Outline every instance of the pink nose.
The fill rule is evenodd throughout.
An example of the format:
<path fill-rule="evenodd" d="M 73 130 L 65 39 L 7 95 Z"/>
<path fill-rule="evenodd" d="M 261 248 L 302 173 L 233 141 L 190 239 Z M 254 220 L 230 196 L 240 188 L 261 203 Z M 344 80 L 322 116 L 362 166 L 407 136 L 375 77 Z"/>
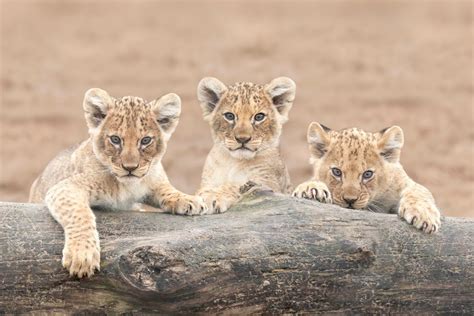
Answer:
<path fill-rule="evenodd" d="M 137 169 L 139 165 L 137 164 L 122 164 L 122 168 L 127 171 L 131 172 Z"/>
<path fill-rule="evenodd" d="M 244 144 L 248 143 L 251 139 L 252 138 L 248 136 L 238 137 L 236 136 L 235 138 L 237 142 L 241 143 L 239 144 Z"/>

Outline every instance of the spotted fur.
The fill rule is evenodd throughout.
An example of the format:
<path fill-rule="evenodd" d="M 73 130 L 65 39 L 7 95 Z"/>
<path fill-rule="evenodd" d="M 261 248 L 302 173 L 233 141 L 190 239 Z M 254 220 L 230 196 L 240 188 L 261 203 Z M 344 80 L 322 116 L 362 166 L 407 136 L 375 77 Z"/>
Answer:
<path fill-rule="evenodd" d="M 169 94 L 150 102 L 137 97 L 112 98 L 104 90 L 92 89 L 86 93 L 84 100 L 84 109 L 90 137 L 78 146 L 63 152 L 50 162 L 44 171 L 33 184 L 30 193 L 30 202 L 40 203 L 45 202 L 54 218 L 63 226 L 65 233 L 65 241 L 62 264 L 71 274 L 80 277 L 93 275 L 95 270 L 100 268 L 100 247 L 94 214 L 90 207 L 95 207 L 120 210 L 150 210 L 152 207 L 145 207 L 142 202 L 172 213 L 192 215 L 205 212 L 207 208 L 202 199 L 198 197 L 187 195 L 175 189 L 169 182 L 160 160 L 165 153 L 167 143 L 178 122 L 181 106 L 180 98 L 174 94 Z M 119 139 L 120 143 L 114 143 L 115 136 Z M 143 142 L 146 137 L 150 141 Z"/>
<path fill-rule="evenodd" d="M 289 112 L 292 106 L 295 94 L 295 84 L 290 78 L 280 77 L 265 85 L 260 85 L 248 82 L 243 82 L 228 86 L 214 78 L 203 78 L 198 87 L 198 98 L 203 111 L 204 119 L 209 122 L 214 144 L 207 158 L 202 175 L 202 181 L 198 194 L 203 197 L 211 213 L 219 213 L 224 212 L 236 202 L 242 195 L 240 188 L 250 181 L 258 186 L 269 188 L 276 192 L 288 192 L 290 185 L 290 181 L 288 173 L 279 151 L 279 141 L 283 124 L 287 121 Z"/>
<path fill-rule="evenodd" d="M 313 179 L 298 186 L 293 193 L 295 196 L 318 200 L 324 202 L 332 202 L 340 206 L 355 209 L 364 209 L 375 212 L 396 212 L 409 223 L 428 233 L 435 232 L 440 228 L 440 213 L 429 190 L 423 186 L 415 182 L 407 175 L 399 161 L 400 154 L 404 140 L 402 128 L 395 126 L 385 129 L 377 133 L 371 133 L 355 128 L 347 129 L 340 131 L 332 131 L 317 123 L 311 123 L 307 135 L 311 156 L 310 160 L 313 165 L 314 173 Z M 330 192 L 330 196 L 324 201 L 314 194 L 315 190 Z"/>

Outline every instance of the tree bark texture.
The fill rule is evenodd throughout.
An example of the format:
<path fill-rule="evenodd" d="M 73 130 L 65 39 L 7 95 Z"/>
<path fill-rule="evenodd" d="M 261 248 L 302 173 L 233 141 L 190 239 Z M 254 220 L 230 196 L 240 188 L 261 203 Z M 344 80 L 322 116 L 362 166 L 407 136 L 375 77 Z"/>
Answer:
<path fill-rule="evenodd" d="M 0 313 L 53 312 L 92 313 L 236 313 L 240 314 L 257 313 L 313 312 L 346 314 L 355 313 L 441 313 L 474 314 L 474 219 L 443 218 L 440 232 L 433 235 L 423 234 L 394 215 L 342 209 L 336 206 L 265 193 L 259 193 L 247 198 L 225 214 L 189 217 L 158 213 L 95 211 L 101 243 L 101 271 L 89 279 L 70 278 L 61 261 L 64 238 L 62 229 L 42 205 L 6 203 L 0 203 Z"/>

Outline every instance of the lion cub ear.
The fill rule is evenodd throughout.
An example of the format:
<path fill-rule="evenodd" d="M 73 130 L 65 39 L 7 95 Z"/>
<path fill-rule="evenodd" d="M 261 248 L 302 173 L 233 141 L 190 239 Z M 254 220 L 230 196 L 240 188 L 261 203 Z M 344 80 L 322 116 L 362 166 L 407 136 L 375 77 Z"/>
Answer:
<path fill-rule="evenodd" d="M 404 139 L 403 130 L 398 126 L 393 126 L 383 130 L 379 132 L 381 136 L 378 142 L 378 148 L 380 151 L 380 155 L 385 159 L 390 162 L 398 162 L 400 158 L 400 153 L 404 143 Z"/>
<path fill-rule="evenodd" d="M 285 122 L 288 118 L 288 114 L 292 106 L 295 96 L 296 90 L 296 86 L 295 82 L 291 79 L 286 77 L 280 77 L 271 81 L 269 84 L 265 85 L 265 91 L 269 96 L 273 104 L 281 115 L 285 118 Z"/>
<path fill-rule="evenodd" d="M 222 97 L 227 90 L 227 87 L 222 82 L 215 78 L 211 77 L 204 77 L 199 83 L 197 89 L 197 95 L 205 118 L 209 116 L 215 109 L 219 103 Z"/>
<path fill-rule="evenodd" d="M 97 128 L 105 118 L 109 109 L 113 106 L 114 100 L 107 92 L 101 89 L 97 88 L 93 88 L 88 90 L 85 94 L 83 103 L 83 107 L 85 115 L 86 122 L 88 126 L 90 132 Z"/>
<path fill-rule="evenodd" d="M 181 111 L 181 99 L 176 93 L 170 93 L 165 95 L 158 99 L 154 100 L 149 103 L 151 107 L 153 113 L 155 114 L 156 120 L 160 127 L 163 132 L 169 136 L 174 132 L 178 124 Z"/>
<path fill-rule="evenodd" d="M 314 159 L 318 159 L 323 157 L 326 153 L 328 149 L 330 142 L 330 138 L 328 134 L 330 129 L 323 125 L 316 122 L 312 122 L 308 127 L 307 136 L 307 141 L 309 146 L 311 157 L 310 161 L 313 162 Z"/>

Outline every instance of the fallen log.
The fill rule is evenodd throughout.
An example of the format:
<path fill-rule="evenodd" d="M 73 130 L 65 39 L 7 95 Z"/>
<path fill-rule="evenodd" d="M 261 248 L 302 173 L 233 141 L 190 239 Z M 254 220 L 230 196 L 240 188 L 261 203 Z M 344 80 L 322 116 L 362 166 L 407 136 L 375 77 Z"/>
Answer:
<path fill-rule="evenodd" d="M 207 313 L 287 313 L 298 312 L 375 313 L 441 313 L 474 314 L 474 219 L 443 218 L 440 233 L 433 235 L 421 233 L 394 215 L 348 210 L 315 202 L 261 193 L 247 199 L 225 214 L 191 217 L 152 213 L 96 211 L 97 221 L 102 247 L 100 272 L 89 279 L 78 280 L 70 277 L 61 264 L 63 237 L 62 229 L 41 205 L 0 203 L 0 313 L 53 312 L 94 313 Z"/>

